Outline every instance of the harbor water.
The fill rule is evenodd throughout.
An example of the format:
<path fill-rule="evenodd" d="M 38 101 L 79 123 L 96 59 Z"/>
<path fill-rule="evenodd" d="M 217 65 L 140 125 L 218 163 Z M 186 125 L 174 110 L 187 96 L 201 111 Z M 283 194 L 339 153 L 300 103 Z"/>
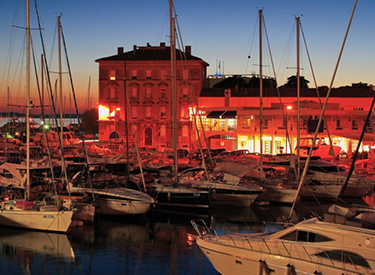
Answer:
<path fill-rule="evenodd" d="M 319 208 L 323 209 L 323 205 L 312 201 L 298 202 L 291 214 L 291 206 L 274 205 L 216 209 L 211 213 L 198 213 L 194 214 L 184 213 L 166 213 L 152 208 L 146 215 L 139 217 L 118 217 L 110 218 L 98 217 L 94 225 L 86 225 L 70 228 L 67 234 L 56 234 L 21 230 L 2 227 L 0 231 L 0 274 L 4 275 L 33 274 L 68 274 L 72 275 L 109 274 L 144 275 L 148 274 L 159 275 L 214 275 L 218 274 L 196 244 L 194 238 L 196 233 L 190 221 L 194 219 L 201 219 L 214 228 L 220 233 L 237 232 L 245 230 L 266 230 L 263 221 L 273 222 L 284 221 L 289 215 L 293 223 L 311 217 L 312 210 Z M 373 197 L 368 197 L 366 201 L 373 202 Z"/>

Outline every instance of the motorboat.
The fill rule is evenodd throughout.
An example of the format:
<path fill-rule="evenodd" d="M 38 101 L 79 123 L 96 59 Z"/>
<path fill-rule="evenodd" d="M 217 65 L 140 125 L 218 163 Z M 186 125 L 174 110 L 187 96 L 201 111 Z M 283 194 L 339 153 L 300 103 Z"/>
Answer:
<path fill-rule="evenodd" d="M 214 206 L 223 205 L 243 207 L 250 206 L 259 195 L 263 192 L 263 188 L 258 185 L 249 182 L 241 183 L 242 178 L 250 168 L 248 166 L 230 162 L 224 162 L 214 169 L 215 174 L 210 174 L 207 178 L 205 169 L 201 167 L 187 169 L 180 173 L 178 177 L 178 182 L 183 185 L 190 186 L 199 190 L 207 191 L 211 193 L 211 204 Z"/>
<path fill-rule="evenodd" d="M 140 191 L 143 185 L 143 179 L 145 182 L 145 189 L 148 194 L 157 200 L 157 207 L 164 210 L 183 211 L 192 212 L 209 210 L 211 206 L 210 201 L 210 191 L 199 190 L 187 185 L 176 183 L 172 176 L 172 167 L 169 165 L 160 165 L 162 166 L 146 167 L 143 168 L 143 173 L 131 174 L 129 182 L 133 182 Z"/>
<path fill-rule="evenodd" d="M 188 212 L 203 211 L 209 210 L 211 206 L 210 201 L 210 192 L 203 190 L 199 190 L 195 188 L 179 184 L 176 185 L 173 181 L 164 181 L 156 180 L 153 182 L 146 183 L 147 193 L 156 199 L 158 208 L 167 208 L 170 210 L 179 211 L 184 210 Z"/>
<path fill-rule="evenodd" d="M 137 190 L 126 188 L 119 185 L 115 180 L 112 174 L 107 171 L 93 167 L 88 174 L 86 171 L 81 171 L 75 174 L 68 185 L 68 191 L 72 193 L 86 193 L 94 199 L 97 207 L 95 213 L 109 215 L 127 215 L 142 214 L 146 213 L 155 202 L 155 201 L 152 197 L 145 193 Z"/>
<path fill-rule="evenodd" d="M 315 217 L 273 233 L 256 233 L 238 234 L 234 233 L 221 235 L 201 221 L 191 221 L 198 235 L 196 243 L 218 272 L 223 275 L 250 274 L 356 274 L 375 274 L 375 232 L 369 229 L 334 223 L 320 221 Z"/>

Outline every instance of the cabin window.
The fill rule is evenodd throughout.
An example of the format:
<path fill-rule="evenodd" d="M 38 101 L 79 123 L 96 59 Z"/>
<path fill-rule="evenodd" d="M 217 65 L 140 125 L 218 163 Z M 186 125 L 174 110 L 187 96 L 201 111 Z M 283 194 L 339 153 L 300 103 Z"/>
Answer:
<path fill-rule="evenodd" d="M 323 242 L 332 241 L 332 239 L 326 237 L 322 235 L 321 235 L 311 232 L 299 230 L 296 230 L 280 238 L 282 240 L 286 240 L 304 242 Z"/>
<path fill-rule="evenodd" d="M 325 251 L 315 254 L 315 256 L 329 259 L 350 264 L 354 264 L 354 265 L 363 267 L 368 268 L 370 268 L 370 266 L 366 259 L 361 256 L 358 254 L 352 252 L 346 251 L 336 250 L 333 250 L 329 251 Z"/>

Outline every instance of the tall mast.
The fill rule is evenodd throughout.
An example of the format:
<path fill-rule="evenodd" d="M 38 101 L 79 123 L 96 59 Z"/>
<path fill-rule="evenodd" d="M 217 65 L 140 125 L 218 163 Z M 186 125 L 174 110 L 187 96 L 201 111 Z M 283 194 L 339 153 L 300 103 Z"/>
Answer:
<path fill-rule="evenodd" d="M 177 177 L 178 173 L 177 148 L 177 101 L 176 78 L 176 60 L 175 29 L 175 19 L 173 16 L 173 5 L 172 0 L 169 0 L 170 24 L 170 47 L 171 69 L 171 94 L 172 100 L 171 102 L 172 106 L 171 106 L 173 122 L 173 133 L 172 138 L 174 157 L 174 172 L 176 184 L 178 181 Z"/>
<path fill-rule="evenodd" d="M 297 173 L 297 181 L 299 180 L 300 176 L 300 171 L 299 167 L 300 159 L 300 47 L 299 42 L 300 38 L 300 29 L 299 31 L 300 23 L 300 18 L 296 16 L 296 37 L 297 47 L 296 45 L 297 51 L 297 111 L 297 161 L 298 166 Z M 291 140 L 291 150 L 293 146 L 293 143 Z"/>
<path fill-rule="evenodd" d="M 58 34 L 58 43 L 59 61 L 59 83 L 60 101 L 60 125 L 61 131 L 60 135 L 61 137 L 61 141 L 63 141 L 63 106 L 62 87 L 62 70 L 61 51 L 61 26 L 60 17 L 62 16 L 58 16 L 57 18 Z M 58 125 L 55 126 L 58 127 Z"/>
<path fill-rule="evenodd" d="M 27 185 L 25 189 L 26 191 L 26 199 L 30 198 L 29 197 L 30 191 L 30 109 L 32 106 L 30 100 L 30 9 L 29 0 L 26 0 L 26 105 L 27 103 L 26 110 L 26 156 L 27 168 L 26 172 L 27 178 Z"/>
<path fill-rule="evenodd" d="M 259 68 L 260 86 L 260 178 L 262 181 L 263 177 L 263 127 L 263 91 L 262 70 L 262 11 L 260 8 L 259 13 L 259 64 L 260 70 Z"/>

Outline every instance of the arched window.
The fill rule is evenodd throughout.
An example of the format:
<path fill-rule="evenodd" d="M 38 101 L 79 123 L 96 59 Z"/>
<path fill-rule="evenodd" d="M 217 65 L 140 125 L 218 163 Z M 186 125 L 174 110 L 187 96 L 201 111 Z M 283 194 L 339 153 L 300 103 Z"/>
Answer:
<path fill-rule="evenodd" d="M 110 139 L 119 139 L 120 137 L 119 133 L 116 131 L 114 131 L 110 133 L 109 138 Z"/>

